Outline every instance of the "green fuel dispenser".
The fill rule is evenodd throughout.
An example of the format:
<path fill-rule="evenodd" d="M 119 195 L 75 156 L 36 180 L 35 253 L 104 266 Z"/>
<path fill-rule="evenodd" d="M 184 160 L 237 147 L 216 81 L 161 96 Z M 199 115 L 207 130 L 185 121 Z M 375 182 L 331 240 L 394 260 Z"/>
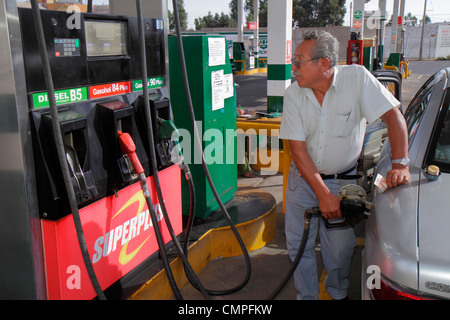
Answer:
<path fill-rule="evenodd" d="M 400 70 L 400 63 L 402 59 L 402 54 L 400 53 L 391 53 L 389 56 L 388 60 L 386 62 L 386 66 L 393 66 L 397 67 L 398 70 Z"/>
<path fill-rule="evenodd" d="M 234 198 L 234 194 L 237 189 L 236 140 L 236 109 L 234 95 L 234 82 L 232 76 L 232 70 L 227 50 L 225 37 L 209 36 L 184 36 L 183 41 L 189 83 L 199 135 L 202 139 L 202 149 L 205 153 L 205 158 L 213 181 L 222 202 L 226 203 Z M 189 116 L 179 58 L 178 45 L 176 37 L 169 37 L 170 85 L 170 96 L 175 123 L 180 132 L 180 142 L 185 162 L 190 166 L 196 190 L 196 217 L 205 219 L 219 208 L 207 180 L 194 144 L 193 128 Z M 187 182 L 182 181 L 183 214 L 189 214 L 189 191 Z"/>
<path fill-rule="evenodd" d="M 257 62 L 255 65 L 255 58 L 254 53 L 253 51 L 249 49 L 248 43 L 244 42 L 233 42 L 233 57 L 236 70 L 237 71 L 247 71 L 253 69 L 257 66 Z"/>

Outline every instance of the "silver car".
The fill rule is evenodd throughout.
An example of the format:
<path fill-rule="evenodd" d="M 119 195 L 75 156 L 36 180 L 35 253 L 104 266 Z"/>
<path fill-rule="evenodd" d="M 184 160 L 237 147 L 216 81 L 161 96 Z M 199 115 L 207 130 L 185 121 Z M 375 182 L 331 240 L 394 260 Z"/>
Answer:
<path fill-rule="evenodd" d="M 427 81 L 411 101 L 404 115 L 408 126 L 409 142 L 409 151 L 411 180 L 409 184 L 381 192 L 375 185 L 372 187 L 373 203 L 370 215 L 366 223 L 365 248 L 363 252 L 362 267 L 362 298 L 378 300 L 439 299 L 450 299 L 450 110 L 450 91 L 449 87 L 450 67 L 438 72 Z M 391 157 L 388 139 L 382 150 L 374 175 L 386 176 L 391 167 Z M 428 166 L 437 166 L 439 171 L 434 167 L 427 172 Z"/>

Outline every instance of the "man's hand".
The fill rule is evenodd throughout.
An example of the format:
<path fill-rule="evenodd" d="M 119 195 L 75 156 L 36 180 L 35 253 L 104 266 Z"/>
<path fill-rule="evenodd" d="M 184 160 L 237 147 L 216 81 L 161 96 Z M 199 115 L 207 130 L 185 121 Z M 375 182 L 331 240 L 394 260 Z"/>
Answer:
<path fill-rule="evenodd" d="M 387 174 L 386 178 L 386 182 L 389 188 L 400 186 L 400 185 L 408 183 L 410 180 L 410 176 L 409 167 L 406 167 L 402 166 L 396 167 L 394 164 L 393 167 Z"/>
<path fill-rule="evenodd" d="M 336 196 L 330 192 L 325 195 L 319 198 L 318 197 L 320 210 L 321 212 L 323 217 L 328 220 L 329 219 L 338 218 L 342 216 L 342 214 L 340 210 L 340 199 Z"/>
<path fill-rule="evenodd" d="M 407 128 L 405 120 L 399 109 L 400 108 L 393 108 L 387 112 L 380 118 L 385 122 L 387 126 L 389 139 L 391 147 L 392 158 L 395 159 L 408 158 L 408 139 Z M 389 188 L 398 186 L 406 183 L 410 181 L 409 167 L 398 164 L 392 164 L 392 169 L 387 173 L 386 182 Z"/>
<path fill-rule="evenodd" d="M 289 143 L 294 162 L 300 172 L 301 178 L 306 180 L 313 190 L 317 197 L 319 202 L 319 206 L 323 217 L 327 219 L 338 218 L 342 216 L 340 209 L 340 199 L 336 196 L 332 194 L 322 179 L 307 151 L 306 143 L 302 141 L 296 141 L 290 140 Z"/>

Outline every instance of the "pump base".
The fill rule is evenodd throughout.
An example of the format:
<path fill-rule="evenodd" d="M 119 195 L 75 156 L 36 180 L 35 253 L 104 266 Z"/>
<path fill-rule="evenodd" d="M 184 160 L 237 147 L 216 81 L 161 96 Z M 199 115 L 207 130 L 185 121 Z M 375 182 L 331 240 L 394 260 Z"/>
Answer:
<path fill-rule="evenodd" d="M 233 199 L 226 206 L 249 252 L 262 248 L 274 238 L 276 233 L 276 200 L 271 194 L 264 191 L 251 189 L 240 186 Z M 191 232 L 191 242 L 195 242 L 189 248 L 188 257 L 194 271 L 198 273 L 207 266 L 209 262 L 220 257 L 225 258 L 243 255 L 242 251 L 232 231 L 219 209 L 205 220 L 195 222 Z M 165 272 L 163 269 L 129 298 L 135 300 L 165 300 L 173 298 L 173 293 L 166 276 Z M 188 283 L 181 260 L 179 256 L 170 263 L 177 283 L 180 288 Z"/>

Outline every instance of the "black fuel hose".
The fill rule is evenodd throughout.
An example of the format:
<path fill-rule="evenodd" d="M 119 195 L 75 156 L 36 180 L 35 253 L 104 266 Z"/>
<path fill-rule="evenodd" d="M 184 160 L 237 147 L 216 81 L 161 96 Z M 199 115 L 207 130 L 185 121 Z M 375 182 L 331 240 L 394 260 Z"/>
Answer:
<path fill-rule="evenodd" d="M 39 6 L 37 0 L 31 0 L 31 4 L 33 16 L 34 24 L 36 32 L 39 50 L 43 68 L 43 72 L 49 101 L 53 133 L 55 141 L 59 163 L 60 164 L 72 214 L 74 222 L 78 241 L 82 255 L 89 277 L 97 296 L 101 300 L 107 300 L 102 290 L 94 270 L 89 254 L 79 214 L 78 207 L 65 154 L 65 149 L 60 126 L 60 122 L 58 116 L 58 111 L 55 98 L 55 92 L 50 64 L 48 55 Z"/>
<path fill-rule="evenodd" d="M 160 228 L 159 227 L 155 209 L 152 202 L 148 187 L 146 181 L 146 177 L 144 173 L 139 175 L 140 182 L 146 201 L 149 210 L 157 241 L 160 252 L 169 282 L 172 289 L 177 300 L 183 300 L 181 293 L 178 288 L 172 271 L 170 265 L 167 255 L 165 251 L 165 247 Z"/>
<path fill-rule="evenodd" d="M 315 208 L 308 209 L 305 213 L 304 226 L 303 233 L 300 245 L 295 258 L 293 261 L 289 270 L 277 288 L 272 293 L 267 300 L 274 300 L 279 294 L 286 285 L 288 281 L 289 281 L 298 265 L 299 264 L 304 252 L 309 234 L 311 217 L 315 216 L 319 216 L 320 212 L 318 208 L 314 207 Z"/>
<path fill-rule="evenodd" d="M 177 300 L 183 300 L 182 296 L 177 286 L 165 249 L 165 245 L 162 236 L 161 230 L 159 226 L 156 214 L 147 183 L 147 181 L 144 170 L 136 153 L 136 147 L 131 137 L 128 133 L 123 133 L 119 130 L 118 134 L 119 142 L 122 152 L 128 156 L 139 178 L 140 184 L 148 207 L 160 254 L 167 277 L 170 285 Z"/>
<path fill-rule="evenodd" d="M 139 178 L 146 202 L 149 209 L 160 253 L 169 283 L 177 300 L 184 300 L 174 278 L 167 256 L 167 253 L 165 249 L 165 245 L 162 239 L 161 232 L 150 196 L 144 173 L 139 173 Z M 148 91 L 146 92 L 145 88 L 147 88 L 147 71 L 145 43 L 144 26 L 142 8 L 142 4 L 140 0 L 136 0 L 139 35 L 142 75 L 142 80 L 144 91 L 144 97 L 148 97 Z M 150 121 L 149 130 L 149 141 L 151 141 L 152 147 L 154 147 L 153 138 L 153 131 L 150 127 L 153 123 Z M 146 114 L 150 107 L 148 99 L 143 99 L 146 103 Z M 155 173 L 158 171 L 153 167 Z M 150 151 L 153 155 L 153 150 Z"/>
<path fill-rule="evenodd" d="M 202 146 L 195 121 L 195 117 L 188 79 L 183 46 L 178 9 L 177 0 L 173 0 L 174 19 L 175 23 L 178 42 L 179 54 L 185 92 L 187 103 L 195 140 L 194 146 L 195 144 L 197 147 L 197 153 L 201 156 L 203 169 L 214 196 L 224 216 L 231 228 L 242 250 L 246 263 L 246 276 L 242 283 L 235 287 L 227 290 L 219 291 L 207 290 L 208 293 L 212 295 L 226 295 L 241 290 L 247 284 L 250 279 L 251 273 L 251 263 L 248 251 L 226 208 L 220 198 L 210 175 L 201 146 Z M 197 290 L 199 289 L 193 283 L 193 285 Z"/>
<path fill-rule="evenodd" d="M 141 0 L 136 0 L 139 33 L 140 39 L 141 68 L 141 72 L 143 87 L 143 92 L 145 107 L 145 116 L 148 129 L 148 138 L 150 146 L 150 153 L 151 163 L 153 171 L 153 175 L 158 198 L 167 227 L 173 242 L 185 267 L 187 277 L 192 280 L 202 293 L 205 299 L 210 299 L 209 295 L 201 283 L 184 253 L 175 233 L 166 209 L 161 189 L 156 156 L 156 148 L 154 142 L 154 134 L 153 125 L 151 119 L 151 113 L 148 95 L 148 89 L 147 85 L 148 80 L 145 43 L 144 24 Z"/>
<path fill-rule="evenodd" d="M 367 208 L 364 201 L 353 199 L 341 199 L 340 205 L 343 221 L 331 223 L 324 218 L 326 228 L 352 227 L 368 216 L 366 212 Z M 300 262 L 304 252 L 308 237 L 310 228 L 310 222 L 312 217 L 318 217 L 322 215 L 319 207 L 311 207 L 304 212 L 304 229 L 303 234 L 299 248 L 290 268 L 286 275 L 275 291 L 271 295 L 268 299 L 271 300 L 275 299 L 288 282 Z"/>
<path fill-rule="evenodd" d="M 196 206 L 195 199 L 196 195 L 195 190 L 195 185 L 193 181 L 193 178 L 188 165 L 183 162 L 180 166 L 184 173 L 187 181 L 190 197 L 190 207 L 187 224 L 185 232 L 183 251 L 187 257 L 188 253 L 188 248 L 190 240 L 190 232 L 192 229 L 194 221 L 195 211 Z"/>

